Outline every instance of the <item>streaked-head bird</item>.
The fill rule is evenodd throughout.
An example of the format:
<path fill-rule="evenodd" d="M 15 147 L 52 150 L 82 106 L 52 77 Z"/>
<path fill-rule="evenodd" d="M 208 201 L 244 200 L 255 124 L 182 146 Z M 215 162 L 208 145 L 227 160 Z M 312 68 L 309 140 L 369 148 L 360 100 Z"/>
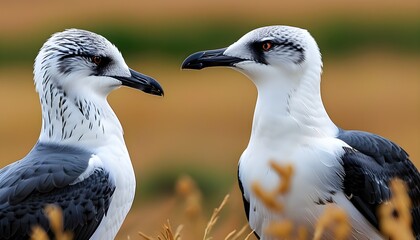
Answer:
<path fill-rule="evenodd" d="M 185 69 L 202 69 L 207 67 L 220 66 L 232 67 L 250 78 L 258 90 L 258 94 L 249 144 L 240 158 L 238 169 L 239 184 L 243 194 L 245 210 L 250 226 L 261 239 L 272 239 L 265 231 L 269 224 L 284 219 L 290 219 L 297 226 L 304 226 L 313 233 L 318 217 L 323 213 L 328 204 L 334 204 L 346 210 L 352 226 L 351 236 L 355 239 L 379 239 L 383 238 L 378 229 L 378 206 L 390 198 L 391 192 L 388 183 L 393 178 L 400 178 L 406 182 L 413 207 L 411 211 L 413 219 L 412 229 L 416 237 L 420 238 L 420 173 L 409 159 L 408 154 L 398 145 L 382 137 L 368 132 L 343 130 L 335 125 L 329 117 L 321 99 L 320 86 L 322 67 L 321 55 L 317 43 L 307 30 L 286 26 L 270 26 L 253 30 L 228 47 L 222 49 L 198 52 L 188 57 L 181 67 Z M 283 212 L 279 213 L 268 208 L 256 195 L 252 188 L 253 183 L 259 183 L 269 192 L 278 187 L 280 177 L 270 168 L 269 161 L 274 161 L 280 165 L 292 164 L 295 168 L 289 192 L 277 198 L 284 206 Z"/>
<path fill-rule="evenodd" d="M 127 86 L 155 95 L 163 95 L 163 90 L 156 80 L 129 68 L 117 48 L 104 37 L 85 30 L 70 29 L 51 36 L 42 47 L 35 61 L 34 68 L 34 77 L 36 90 L 39 94 L 42 111 L 42 126 L 39 139 L 31 151 L 22 159 L 0 169 L 0 239 L 27 239 L 35 225 L 41 226 L 53 237 L 48 220 L 42 211 L 47 204 L 55 204 L 63 209 L 64 229 L 73 233 L 74 239 L 114 239 L 132 205 L 136 184 L 134 170 L 124 141 L 122 126 L 107 101 L 107 94 L 121 86 Z"/>

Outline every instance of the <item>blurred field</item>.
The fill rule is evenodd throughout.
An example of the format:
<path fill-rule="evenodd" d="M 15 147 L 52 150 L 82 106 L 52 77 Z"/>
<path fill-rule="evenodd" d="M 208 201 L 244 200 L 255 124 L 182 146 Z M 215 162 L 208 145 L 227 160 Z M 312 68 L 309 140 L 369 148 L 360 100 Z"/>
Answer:
<path fill-rule="evenodd" d="M 183 214 L 184 203 L 174 195 L 173 188 L 177 177 L 187 172 L 196 180 L 203 192 L 204 216 L 210 216 L 212 209 L 218 205 L 226 193 L 231 193 L 231 198 L 224 210 L 214 232 L 214 239 L 222 239 L 232 230 L 241 228 L 245 221 L 240 195 L 236 183 L 237 160 L 248 143 L 256 97 L 256 91 L 252 83 L 239 73 L 228 69 L 209 69 L 202 71 L 180 71 L 180 65 L 184 57 L 196 50 L 209 48 L 213 46 L 192 42 L 193 46 L 182 46 L 181 52 L 168 56 L 161 52 L 153 53 L 122 52 L 130 56 L 127 60 L 128 66 L 159 79 L 165 90 L 165 98 L 154 97 L 131 89 L 120 89 L 108 97 L 124 128 L 126 141 L 137 175 L 138 189 L 134 205 L 118 235 L 118 239 L 139 239 L 137 232 L 141 231 L 150 235 L 157 233 L 168 218 L 174 226 L 185 224 L 183 235 L 187 239 L 201 239 L 206 219 L 192 220 Z M 313 2 L 291 1 L 284 3 L 277 1 L 255 3 L 251 1 L 156 1 L 144 3 L 133 1 L 110 2 L 78 0 L 67 6 L 60 2 L 38 1 L 4 1 L 0 10 L 0 43 L 17 43 L 21 46 L 30 46 L 30 52 L 19 53 L 33 59 L 45 38 L 53 32 L 72 27 L 81 27 L 95 30 L 104 20 L 122 28 L 127 24 L 141 28 L 147 27 L 157 32 L 165 26 L 198 26 L 210 23 L 223 25 L 224 21 L 241 25 L 241 29 L 273 24 L 288 24 L 304 27 L 328 24 L 336 18 L 369 23 L 373 18 L 377 22 L 399 20 L 409 23 L 419 21 L 420 3 L 416 0 L 401 1 L 397 4 L 380 1 L 366 1 L 339 2 L 328 0 Z M 353 50 L 343 56 L 322 50 L 330 46 L 321 45 L 324 61 L 324 69 L 322 85 L 324 103 L 331 117 L 336 124 L 345 129 L 358 129 L 376 133 L 395 141 L 409 153 L 416 166 L 420 168 L 420 55 L 417 51 L 399 52 L 380 45 Z M 22 62 L 12 63 L 0 62 L 0 167 L 23 157 L 31 148 L 38 138 L 41 121 L 39 101 L 33 85 L 32 62 L 23 58 Z M 241 36 L 214 36 L 224 44 Z M 169 46 L 151 45 L 155 50 Z M 171 34 L 161 40 L 171 42 Z M 33 37 L 37 43 L 30 42 Z"/>
<path fill-rule="evenodd" d="M 185 0 L 175 1 L 141 1 L 126 0 L 117 2 L 113 1 L 104 2 L 97 0 L 90 1 L 76 0 L 69 4 L 44 0 L 36 1 L 22 0 L 20 1 L 2 1 L 2 8 L 0 16 L 0 28 L 1 32 L 16 33 L 24 35 L 37 30 L 28 26 L 51 26 L 56 24 L 70 26 L 77 24 L 90 25 L 95 23 L 99 20 L 110 20 L 120 23 L 131 23 L 135 21 L 139 24 L 151 24 L 155 26 L 176 23 L 182 24 L 194 22 L 201 23 L 222 20 L 226 23 L 232 21 L 244 24 L 249 24 L 249 22 L 269 24 L 279 24 L 280 19 L 282 24 L 307 24 L 313 21 L 319 23 L 333 17 L 346 17 L 355 20 L 360 17 L 367 20 L 394 18 L 415 18 L 420 8 L 418 0 L 403 0 L 396 3 L 392 1 L 370 1 L 356 0 L 348 2 L 330 0 L 310 1 L 299 0 L 295 1 L 284 1 L 268 0 L 261 3 L 250 0 L 238 1 L 226 1 L 222 0 L 204 1 Z"/>

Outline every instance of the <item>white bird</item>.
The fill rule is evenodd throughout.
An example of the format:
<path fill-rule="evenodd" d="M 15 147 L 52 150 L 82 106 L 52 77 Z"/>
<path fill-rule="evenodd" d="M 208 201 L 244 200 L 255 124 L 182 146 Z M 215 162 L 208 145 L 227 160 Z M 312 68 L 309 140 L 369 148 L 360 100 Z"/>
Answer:
<path fill-rule="evenodd" d="M 133 168 L 124 140 L 121 124 L 106 100 L 108 94 L 123 85 L 156 95 L 163 95 L 163 90 L 156 80 L 133 70 L 128 67 L 118 49 L 104 37 L 85 30 L 71 29 L 52 35 L 42 47 L 35 61 L 34 68 L 34 77 L 36 89 L 39 94 L 42 111 L 42 126 L 39 139 L 29 154 L 22 159 L 0 169 L 0 239 L 27 239 L 33 226 L 40 225 L 52 236 L 48 221 L 42 211 L 47 204 L 55 204 L 62 208 L 64 216 L 64 229 L 74 233 L 74 239 L 114 239 L 133 202 L 136 184 Z"/>
<path fill-rule="evenodd" d="M 400 178 L 408 184 L 409 192 L 413 205 L 412 213 L 413 219 L 412 229 L 415 235 L 420 239 L 420 174 L 403 149 L 391 141 L 374 134 L 360 131 L 346 131 L 336 126 L 329 117 L 323 105 L 320 90 L 322 63 L 320 51 L 313 37 L 304 29 L 286 26 L 270 26 L 253 30 L 228 47 L 223 49 L 198 52 L 188 57 L 181 67 L 185 69 L 200 69 L 213 66 L 223 66 L 232 67 L 248 76 L 256 86 L 258 93 L 250 140 L 239 161 L 238 177 L 243 196 L 245 210 L 251 227 L 261 239 L 271 239 L 264 231 L 270 222 L 283 219 L 290 219 L 298 226 L 303 226 L 313 231 L 317 219 L 324 210 L 327 203 L 335 204 L 347 211 L 352 225 L 352 239 L 383 239 L 378 230 L 378 218 L 376 214 L 377 206 L 390 198 L 389 179 L 396 177 Z M 278 198 L 284 205 L 284 211 L 280 214 L 268 209 L 256 196 L 250 187 L 254 182 L 260 183 L 268 191 L 275 190 L 280 179 L 268 164 L 272 160 L 281 165 L 292 164 L 295 169 L 290 192 Z"/>

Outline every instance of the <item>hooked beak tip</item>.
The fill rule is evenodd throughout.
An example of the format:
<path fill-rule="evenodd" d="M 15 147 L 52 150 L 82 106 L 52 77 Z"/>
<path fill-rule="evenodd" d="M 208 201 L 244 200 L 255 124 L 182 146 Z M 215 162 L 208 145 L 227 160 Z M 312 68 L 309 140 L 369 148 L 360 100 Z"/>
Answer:
<path fill-rule="evenodd" d="M 192 54 L 185 59 L 182 64 L 181 69 L 190 69 L 199 70 L 204 68 L 204 64 L 202 62 L 198 61 L 203 57 L 204 53 L 205 52 L 199 52 Z"/>

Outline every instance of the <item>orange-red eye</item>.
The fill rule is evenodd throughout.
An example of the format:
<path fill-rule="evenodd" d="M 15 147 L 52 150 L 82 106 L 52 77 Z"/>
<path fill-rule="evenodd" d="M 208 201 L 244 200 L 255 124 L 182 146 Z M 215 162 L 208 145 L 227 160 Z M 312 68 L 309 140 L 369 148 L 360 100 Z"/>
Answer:
<path fill-rule="evenodd" d="M 99 65 L 100 65 L 102 61 L 102 58 L 99 56 L 94 56 L 94 58 L 93 56 L 91 60 L 94 64 Z"/>
<path fill-rule="evenodd" d="M 262 49 L 265 51 L 269 51 L 272 47 L 272 43 L 270 42 L 264 42 L 262 45 Z"/>

